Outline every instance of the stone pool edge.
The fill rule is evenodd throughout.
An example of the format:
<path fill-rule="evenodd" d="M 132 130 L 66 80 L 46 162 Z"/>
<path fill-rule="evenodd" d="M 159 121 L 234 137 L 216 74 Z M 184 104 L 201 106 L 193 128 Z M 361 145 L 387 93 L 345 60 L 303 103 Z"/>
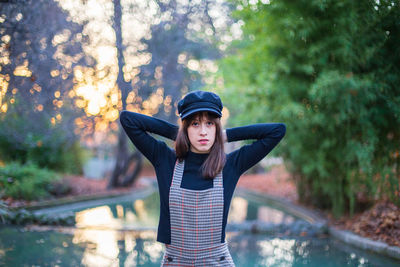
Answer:
<path fill-rule="evenodd" d="M 43 200 L 32 203 L 14 207 L 10 207 L 10 210 L 19 210 L 23 209 L 27 210 L 32 211 L 50 208 L 52 207 L 59 206 L 81 202 L 86 202 L 105 199 L 110 198 L 117 198 L 131 195 L 137 192 L 143 191 L 144 190 L 148 190 L 153 187 L 155 183 L 150 183 L 143 187 L 130 189 L 124 192 L 108 192 L 92 194 L 71 196 L 64 197 L 47 200 Z"/>
<path fill-rule="evenodd" d="M 372 251 L 378 254 L 393 258 L 399 260 L 400 260 L 400 247 L 390 246 L 384 242 L 378 241 L 374 241 L 374 240 L 357 235 L 349 231 L 337 229 L 337 228 L 329 226 L 329 235 L 343 242 L 354 246 L 362 249 Z"/>
<path fill-rule="evenodd" d="M 273 202 L 277 206 L 289 213 L 319 227 L 323 227 L 326 228 L 326 232 L 332 237 L 350 245 L 366 250 L 372 251 L 378 254 L 399 260 L 400 260 L 400 247 L 390 246 L 383 242 L 374 240 L 357 235 L 349 231 L 337 229 L 336 227 L 330 226 L 328 225 L 328 221 L 319 213 L 294 203 L 282 198 L 269 195 L 242 188 L 237 188 L 240 193 L 252 195 L 265 199 L 270 202 Z"/>

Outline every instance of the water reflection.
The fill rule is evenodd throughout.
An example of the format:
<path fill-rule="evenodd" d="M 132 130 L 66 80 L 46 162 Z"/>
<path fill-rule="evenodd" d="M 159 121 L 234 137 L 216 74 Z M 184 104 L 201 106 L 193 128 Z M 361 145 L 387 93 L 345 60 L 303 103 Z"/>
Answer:
<path fill-rule="evenodd" d="M 295 218 L 291 216 L 286 213 L 283 212 L 273 208 L 266 206 L 260 206 L 258 209 L 257 216 L 257 220 L 265 222 L 269 222 L 277 224 L 283 223 L 288 224 L 294 222 Z"/>
<path fill-rule="evenodd" d="M 287 240 L 278 239 L 274 239 L 269 241 L 263 240 L 257 242 L 257 246 L 261 257 L 264 258 L 260 263 L 269 266 L 274 265 L 280 262 L 285 262 L 291 266 L 294 258 L 293 251 L 293 247 L 295 243 L 295 239 Z"/>
<path fill-rule="evenodd" d="M 111 210 L 110 207 L 106 206 L 103 206 L 99 207 L 86 210 L 81 212 L 77 212 L 75 217 L 76 221 L 76 226 L 81 227 L 89 226 L 93 225 L 102 226 L 107 226 L 111 227 L 114 226 L 118 226 L 120 225 L 119 221 L 115 219 Z"/>
<path fill-rule="evenodd" d="M 246 199 L 239 196 L 235 196 L 232 200 L 228 219 L 228 223 L 241 223 L 245 221 L 250 221 L 257 220 L 261 222 L 278 224 L 285 223 L 291 223 L 295 221 L 294 217 L 284 212 L 261 203 L 250 201 Z"/>
<path fill-rule="evenodd" d="M 157 225 L 159 213 L 158 204 L 158 194 L 154 194 L 144 199 L 138 199 L 132 202 L 122 202 L 118 204 L 106 205 L 82 210 L 75 213 L 76 226 L 80 228 L 100 228 L 123 229 L 132 229 L 155 228 Z"/>
<path fill-rule="evenodd" d="M 236 266 L 305 266 L 309 267 L 330 266 L 334 267 L 339 266 L 356 266 L 360 267 L 369 266 L 398 266 L 398 262 L 393 260 L 366 252 L 328 238 L 305 238 L 301 237 L 289 238 L 277 238 L 272 236 L 244 234 L 230 234 L 229 237 L 230 250 Z"/>
<path fill-rule="evenodd" d="M 136 232 L 130 231 L 98 230 L 79 229 L 74 232 L 73 242 L 77 245 L 85 244 L 86 248 L 82 256 L 82 264 L 89 267 L 102 266 L 154 266 L 159 265 L 164 249 L 162 244 L 154 241 L 156 237 L 155 232 L 151 231 Z"/>
<path fill-rule="evenodd" d="M 117 232 L 115 231 L 107 231 L 86 229 L 88 230 L 76 231 L 74 235 L 73 242 L 76 244 L 87 244 L 87 245 L 82 257 L 82 263 L 87 266 L 112 266 L 119 257 L 119 252 Z"/>
<path fill-rule="evenodd" d="M 237 223 L 245 221 L 247 216 L 248 206 L 248 202 L 246 199 L 239 197 L 234 197 L 231 202 L 230 212 L 229 213 L 228 222 L 233 222 Z"/>
<path fill-rule="evenodd" d="M 126 266 L 159 266 L 164 248 L 162 244 L 155 241 L 156 237 L 156 231 L 124 231 L 89 229 L 77 229 L 64 232 L 61 228 L 54 231 L 27 231 L 20 228 L 14 228 L 2 227 L 0 231 L 0 266 Z M 361 267 L 368 266 L 383 266 L 387 267 L 398 266 L 398 262 L 387 258 L 378 256 L 346 245 L 340 242 L 326 238 L 284 237 L 278 238 L 273 235 L 257 235 L 238 233 L 228 233 L 227 238 L 230 250 L 236 266 L 305 266 L 309 267 L 330 266 L 357 266 Z"/>
<path fill-rule="evenodd" d="M 159 215 L 159 195 L 155 193 L 144 199 L 138 199 L 131 202 L 122 202 L 117 204 L 100 206 L 83 210 L 76 212 L 76 225 L 80 228 L 94 228 L 129 229 L 134 230 L 146 228 L 151 228 L 156 229 Z M 256 220 L 273 224 L 290 223 L 294 222 L 295 218 L 284 212 L 273 208 L 264 204 L 248 200 L 239 196 L 235 196 L 232 200 L 228 219 L 228 223 L 239 223 Z"/>
<path fill-rule="evenodd" d="M 76 224 L 79 229 L 75 231 L 73 241 L 75 245 L 85 244 L 85 249 L 82 256 L 82 264 L 87 266 L 151 266 L 148 264 L 159 264 L 163 251 L 163 245 L 154 241 L 156 235 L 155 231 L 127 231 L 142 229 L 146 227 L 157 227 L 159 212 L 159 195 L 155 193 L 148 197 L 141 199 L 109 205 L 100 206 L 75 212 Z M 239 223 L 249 220 L 257 220 L 275 223 L 291 223 L 295 219 L 283 212 L 236 195 L 232 200 L 228 222 Z M 271 241 L 264 241 L 257 243 L 253 243 L 256 247 L 250 249 L 258 252 L 261 258 L 260 262 L 265 265 L 272 265 L 285 259 L 288 263 L 294 257 L 290 252 L 295 241 L 278 239 Z"/>

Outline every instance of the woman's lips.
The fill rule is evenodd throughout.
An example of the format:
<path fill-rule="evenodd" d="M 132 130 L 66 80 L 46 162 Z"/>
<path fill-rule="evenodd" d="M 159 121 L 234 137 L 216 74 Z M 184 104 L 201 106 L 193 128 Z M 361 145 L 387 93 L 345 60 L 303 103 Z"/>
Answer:
<path fill-rule="evenodd" d="M 199 140 L 200 144 L 207 144 L 208 140 L 209 139 L 203 139 Z"/>

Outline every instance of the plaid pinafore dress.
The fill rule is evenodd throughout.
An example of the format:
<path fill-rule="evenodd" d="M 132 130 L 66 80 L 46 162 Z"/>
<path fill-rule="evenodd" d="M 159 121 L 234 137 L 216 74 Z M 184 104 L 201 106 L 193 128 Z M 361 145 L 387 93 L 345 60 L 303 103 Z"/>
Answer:
<path fill-rule="evenodd" d="M 221 243 L 223 211 L 224 206 L 223 183 L 221 172 L 213 180 L 213 187 L 205 190 L 193 190 L 181 188 L 181 184 L 184 168 L 184 161 L 181 162 L 177 161 L 175 167 L 169 195 L 169 203 L 171 227 L 171 244 L 166 245 L 166 249 L 161 266 L 235 266 L 228 249 L 226 242 Z"/>

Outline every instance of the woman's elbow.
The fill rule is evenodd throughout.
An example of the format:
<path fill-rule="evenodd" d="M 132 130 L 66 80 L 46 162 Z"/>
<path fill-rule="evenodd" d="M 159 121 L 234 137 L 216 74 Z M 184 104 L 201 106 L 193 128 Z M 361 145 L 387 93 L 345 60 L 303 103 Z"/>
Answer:
<path fill-rule="evenodd" d="M 286 133 L 286 124 L 282 123 L 279 123 L 278 125 L 279 135 L 282 139 L 285 135 Z"/>
<path fill-rule="evenodd" d="M 121 125 L 123 125 L 123 126 L 128 124 L 129 122 L 129 112 L 125 110 L 121 111 L 119 118 Z"/>

